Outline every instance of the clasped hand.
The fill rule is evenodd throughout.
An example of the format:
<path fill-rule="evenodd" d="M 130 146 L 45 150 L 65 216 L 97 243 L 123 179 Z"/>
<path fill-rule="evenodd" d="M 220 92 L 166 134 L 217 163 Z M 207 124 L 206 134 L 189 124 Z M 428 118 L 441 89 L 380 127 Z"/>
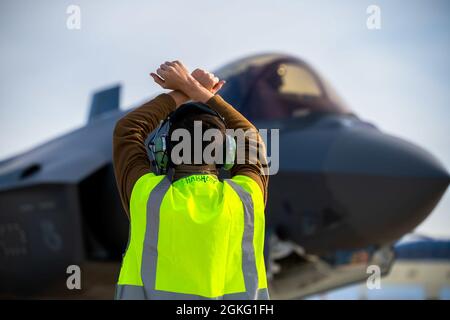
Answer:
<path fill-rule="evenodd" d="M 194 101 L 206 102 L 208 100 L 221 89 L 225 82 L 224 80 L 219 80 L 214 74 L 201 69 L 195 69 L 191 74 L 181 61 L 174 61 L 170 62 L 166 61 L 165 63 L 160 65 L 160 68 L 156 69 L 156 73 L 150 73 L 155 82 L 163 88 L 178 91 L 183 93 L 190 99 Z"/>

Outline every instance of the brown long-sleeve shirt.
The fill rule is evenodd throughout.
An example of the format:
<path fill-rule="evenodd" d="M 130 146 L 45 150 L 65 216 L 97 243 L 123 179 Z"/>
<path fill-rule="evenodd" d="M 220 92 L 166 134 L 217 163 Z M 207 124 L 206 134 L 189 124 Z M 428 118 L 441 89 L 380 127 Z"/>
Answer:
<path fill-rule="evenodd" d="M 145 141 L 149 134 L 159 125 L 160 121 L 165 119 L 170 113 L 176 109 L 176 102 L 169 94 L 161 94 L 155 98 L 127 114 L 117 122 L 114 130 L 113 139 L 113 163 L 117 185 L 122 203 L 128 215 L 129 213 L 129 204 L 133 187 L 137 180 L 143 175 L 150 172 L 151 168 L 146 149 Z M 231 176 L 240 175 L 245 175 L 250 177 L 257 182 L 263 193 L 265 201 L 267 198 L 267 192 L 268 176 L 263 174 L 261 160 L 249 161 L 248 156 L 248 150 L 253 146 L 261 147 L 265 152 L 265 147 L 263 142 L 258 134 L 255 139 L 256 144 L 249 143 L 246 137 L 245 153 L 246 157 L 244 164 L 235 164 L 231 171 Z M 224 117 L 227 127 L 231 129 L 257 130 L 246 118 L 225 101 L 218 95 L 214 95 L 206 104 Z M 238 145 L 238 148 L 243 147 Z"/>

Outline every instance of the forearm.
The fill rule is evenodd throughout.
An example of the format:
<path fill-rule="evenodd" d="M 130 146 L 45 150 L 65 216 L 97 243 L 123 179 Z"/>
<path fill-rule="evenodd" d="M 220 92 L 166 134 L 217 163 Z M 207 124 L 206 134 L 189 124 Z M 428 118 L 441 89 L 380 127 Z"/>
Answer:
<path fill-rule="evenodd" d="M 150 164 L 148 159 L 145 141 L 150 133 L 159 125 L 160 121 L 164 119 L 181 103 L 183 103 L 183 96 L 176 92 L 166 94 L 162 94 L 127 114 L 121 119 L 117 123 L 114 130 L 113 139 L 113 161 L 116 181 L 124 208 L 128 212 L 129 201 L 131 196 L 131 192 L 135 182 L 143 175 L 150 172 Z"/>
<path fill-rule="evenodd" d="M 236 162 L 231 171 L 231 176 L 240 175 L 245 175 L 250 177 L 256 181 L 260 186 L 266 201 L 267 197 L 268 175 L 264 174 L 264 170 L 263 166 L 267 165 L 265 144 L 254 125 L 249 121 L 245 117 L 218 95 L 215 95 L 207 101 L 207 105 L 223 116 L 225 120 L 227 128 L 234 129 L 242 129 L 245 134 L 245 140 L 237 138 L 237 149 L 238 149 Z"/>
<path fill-rule="evenodd" d="M 192 101 L 196 101 L 200 102 L 205 103 L 215 95 L 209 90 L 202 86 L 195 78 L 191 77 L 189 79 L 184 82 L 182 88 L 181 86 L 181 91 L 185 93 Z"/>
<path fill-rule="evenodd" d="M 206 103 L 209 107 L 213 109 L 223 116 L 225 120 L 227 128 L 236 129 L 250 130 L 251 129 L 256 130 L 255 126 L 249 121 L 238 111 L 232 106 L 224 100 L 221 96 L 216 94 L 209 99 Z"/>
<path fill-rule="evenodd" d="M 180 106 L 181 104 L 186 103 L 189 99 L 189 97 L 182 92 L 180 91 L 171 91 L 167 94 L 170 96 L 171 96 L 174 101 L 176 105 L 176 108 Z"/>

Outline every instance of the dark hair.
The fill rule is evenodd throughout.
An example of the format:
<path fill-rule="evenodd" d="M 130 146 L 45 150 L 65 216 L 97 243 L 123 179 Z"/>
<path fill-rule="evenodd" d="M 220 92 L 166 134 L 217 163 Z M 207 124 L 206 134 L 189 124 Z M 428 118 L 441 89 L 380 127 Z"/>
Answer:
<path fill-rule="evenodd" d="M 200 109 L 194 108 L 189 108 L 188 112 L 183 112 L 183 114 L 178 114 L 176 118 L 172 122 L 169 132 L 169 141 L 172 136 L 173 131 L 182 128 L 188 131 L 191 137 L 191 155 L 190 164 L 194 164 L 194 145 L 199 142 L 194 142 L 194 121 L 201 121 L 201 139 L 203 136 L 205 131 L 209 129 L 217 129 L 221 131 L 224 138 L 226 128 L 224 122 L 217 116 L 205 112 Z M 204 150 L 212 141 L 205 141 L 204 142 L 202 138 L 202 155 Z M 171 149 L 179 142 L 175 141 L 170 143 L 169 152 L 171 152 Z M 202 156 L 202 163 L 197 165 L 205 164 Z M 223 139 L 221 143 L 225 143 L 225 139 Z"/>

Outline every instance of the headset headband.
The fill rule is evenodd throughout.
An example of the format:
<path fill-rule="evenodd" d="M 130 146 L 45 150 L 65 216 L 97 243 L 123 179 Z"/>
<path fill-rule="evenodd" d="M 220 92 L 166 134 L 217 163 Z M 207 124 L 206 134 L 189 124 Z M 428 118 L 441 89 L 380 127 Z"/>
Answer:
<path fill-rule="evenodd" d="M 198 102 L 190 102 L 182 105 L 174 111 L 162 122 L 162 126 L 167 122 L 171 123 L 170 124 L 170 125 L 178 119 L 190 113 L 193 109 L 197 109 L 203 113 L 209 114 L 217 117 L 220 118 L 226 129 L 226 125 L 224 117 L 221 116 L 218 112 L 213 109 L 212 109 L 205 104 Z"/>

